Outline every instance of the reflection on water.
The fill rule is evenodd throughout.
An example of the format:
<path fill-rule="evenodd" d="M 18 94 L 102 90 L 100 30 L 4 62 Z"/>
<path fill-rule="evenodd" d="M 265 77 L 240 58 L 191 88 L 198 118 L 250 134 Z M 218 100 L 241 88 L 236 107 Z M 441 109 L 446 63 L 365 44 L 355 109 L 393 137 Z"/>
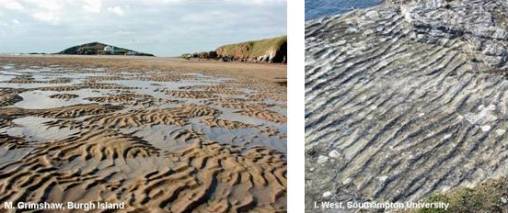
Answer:
<path fill-rule="evenodd" d="M 64 139 L 77 132 L 77 130 L 71 130 L 63 128 L 50 128 L 43 124 L 46 122 L 53 121 L 56 119 L 43 118 L 39 117 L 27 116 L 29 117 L 24 117 L 13 120 L 13 123 L 17 126 L 3 130 L 7 134 L 12 136 L 23 137 L 28 141 L 49 141 L 60 140 Z M 2 132 L 1 128 L 0 132 Z"/>

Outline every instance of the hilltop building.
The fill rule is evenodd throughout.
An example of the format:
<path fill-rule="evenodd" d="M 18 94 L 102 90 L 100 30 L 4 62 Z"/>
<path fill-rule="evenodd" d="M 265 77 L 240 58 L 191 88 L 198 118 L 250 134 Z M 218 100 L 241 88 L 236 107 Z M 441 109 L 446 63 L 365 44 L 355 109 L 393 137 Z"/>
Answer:
<path fill-rule="evenodd" d="M 105 46 L 104 49 L 103 49 L 106 54 L 115 54 L 115 47 L 111 46 L 107 45 L 109 46 Z"/>

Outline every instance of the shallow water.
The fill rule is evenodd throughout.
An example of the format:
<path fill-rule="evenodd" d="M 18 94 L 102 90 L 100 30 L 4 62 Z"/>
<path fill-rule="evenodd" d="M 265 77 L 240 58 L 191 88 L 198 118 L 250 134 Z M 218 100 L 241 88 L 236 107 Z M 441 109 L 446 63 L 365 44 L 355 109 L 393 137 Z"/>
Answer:
<path fill-rule="evenodd" d="M 374 6 L 382 2 L 381 0 L 305 0 L 305 19 L 309 20 L 317 18 L 324 16 L 329 15 L 341 14 L 349 11 L 355 9 L 359 9 Z"/>
<path fill-rule="evenodd" d="M 17 126 L 10 128 L 5 128 L 4 132 L 12 136 L 23 137 L 29 141 L 50 141 L 61 140 L 66 138 L 73 134 L 78 132 L 78 130 L 61 129 L 53 127 L 49 127 L 44 124 L 46 122 L 57 120 L 55 119 L 43 118 L 39 117 L 27 116 L 29 117 L 24 117 L 13 120 L 13 121 Z M 2 132 L 1 128 L 0 132 Z"/>
<path fill-rule="evenodd" d="M 28 109 L 46 109 L 59 107 L 68 106 L 79 104 L 85 104 L 93 102 L 83 99 L 89 97 L 100 96 L 100 94 L 93 93 L 88 89 L 84 90 L 72 91 L 65 94 L 76 94 L 80 97 L 68 100 L 52 98 L 49 96 L 56 94 L 61 94 L 60 92 L 48 91 L 42 91 L 38 90 L 25 92 L 18 94 L 24 99 L 12 106 L 17 107 Z"/>
<path fill-rule="evenodd" d="M 10 75 L 0 75 L 0 82 L 4 81 L 8 81 L 14 78 L 16 76 Z"/>
<path fill-rule="evenodd" d="M 266 146 L 273 148 L 283 153 L 285 153 L 287 149 L 287 144 L 282 142 L 280 138 L 272 136 L 273 137 L 266 136 L 261 134 L 259 129 L 253 128 L 232 129 L 216 128 L 209 128 L 203 125 L 196 125 L 198 129 L 202 129 L 208 139 L 215 141 L 219 141 L 230 144 L 235 145 L 245 146 L 247 147 Z"/>
<path fill-rule="evenodd" d="M 186 98 L 174 97 L 165 93 L 169 91 L 179 91 L 200 90 L 199 86 L 214 86 L 224 84 L 235 79 L 219 76 L 210 76 L 199 73 L 175 74 L 188 77 L 171 81 L 139 80 L 165 73 L 151 72 L 133 72 L 109 73 L 101 69 L 66 70 L 57 66 L 45 67 L 30 67 L 17 70 L 14 65 L 2 66 L 0 73 L 0 88 L 18 88 L 26 89 L 18 94 L 24 99 L 8 107 L 16 107 L 31 110 L 42 110 L 91 103 L 120 105 L 125 108 L 115 113 L 124 113 L 134 110 L 144 110 L 172 108 L 190 104 L 205 105 L 211 102 L 206 98 Z M 279 124 L 257 118 L 238 114 L 238 110 L 225 108 L 215 105 L 208 105 L 220 111 L 216 118 L 232 121 L 236 121 L 255 126 L 251 128 L 235 129 L 211 128 L 203 124 L 200 118 L 190 119 L 190 124 L 184 127 L 168 125 L 150 125 L 133 128 L 121 129 L 117 131 L 140 137 L 157 147 L 164 150 L 170 150 L 179 149 L 186 146 L 189 142 L 173 139 L 174 135 L 189 128 L 204 134 L 204 138 L 222 143 L 251 147 L 256 146 L 267 146 L 285 153 L 286 147 L 285 135 L 287 131 L 286 124 Z M 40 141 L 61 140 L 82 130 L 71 130 L 67 128 L 49 128 L 43 123 L 58 120 L 30 116 L 18 118 L 13 121 L 17 126 L 0 130 L 12 136 L 23 136 L 30 141 Z M 105 85 L 117 85 L 119 89 L 83 88 L 67 91 L 44 91 L 37 88 L 42 88 L 80 85 L 93 78 L 95 82 Z M 6 83 L 18 75 L 26 75 L 32 77 L 36 81 L 48 81 L 60 78 L 71 78 L 71 83 Z M 250 88 L 238 88 L 239 95 L 217 93 L 219 98 L 245 98 L 250 95 L 255 95 L 256 91 Z M 86 99 L 94 97 L 108 97 L 117 96 L 124 94 L 128 94 L 135 98 L 132 102 L 121 99 L 104 102 L 97 102 Z M 261 100 L 262 103 L 272 105 L 269 110 L 286 116 L 286 108 L 269 99 Z M 279 135 L 270 137 L 262 134 L 260 127 L 269 127 L 278 131 Z M 65 99 L 52 98 L 49 96 L 57 94 L 73 94 L 79 97 Z M 140 102 L 136 98 L 142 99 L 145 97 L 140 95 L 148 95 L 148 99 Z M 107 80 L 111 77 L 118 77 L 123 80 Z M 88 116 L 72 119 L 79 122 Z"/>
<path fill-rule="evenodd" d="M 128 133 L 134 133 L 134 135 L 142 138 L 150 142 L 154 146 L 162 150 L 166 150 L 168 151 L 172 150 L 176 150 L 184 148 L 192 144 L 182 140 L 176 139 L 170 135 L 177 134 L 184 131 L 190 127 L 181 127 L 170 125 L 155 125 L 155 126 L 140 128 L 142 129 L 136 128 L 129 130 L 123 130 L 123 132 Z"/>
<path fill-rule="evenodd" d="M 0 156 L 0 165 L 4 165 L 17 161 L 21 159 L 32 150 L 34 149 L 30 148 L 22 148 L 18 149 L 8 150 L 4 147 L 0 147 Z M 1 133 L 1 129 L 0 131 Z"/>

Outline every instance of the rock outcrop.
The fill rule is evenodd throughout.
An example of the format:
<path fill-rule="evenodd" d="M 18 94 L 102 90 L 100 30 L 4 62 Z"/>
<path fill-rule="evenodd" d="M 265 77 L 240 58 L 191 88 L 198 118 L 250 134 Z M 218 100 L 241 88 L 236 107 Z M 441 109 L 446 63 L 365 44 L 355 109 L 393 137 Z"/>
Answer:
<path fill-rule="evenodd" d="M 217 59 L 217 53 L 214 51 L 210 51 L 208 52 L 202 52 L 190 54 L 185 54 L 181 57 L 187 58 L 191 58 L 208 59 Z"/>
<path fill-rule="evenodd" d="M 245 42 L 241 43 L 222 46 L 216 49 L 217 54 L 219 58 L 230 58 L 231 60 L 249 62 L 257 62 L 280 63 L 286 63 L 287 57 L 287 38 L 285 35 L 284 37 L 280 37 L 262 40 Z"/>
<path fill-rule="evenodd" d="M 131 50 L 110 45 L 102 43 L 96 42 L 91 42 L 93 43 L 88 43 L 71 47 L 64 50 L 56 54 L 82 55 L 120 55 L 141 56 L 155 56 L 152 54 L 139 52 Z"/>
<path fill-rule="evenodd" d="M 508 39 L 506 19 L 508 1 L 481 0 L 447 1 L 394 1 L 370 8 L 306 22 L 306 206 L 311 209 L 316 201 L 334 201 L 338 202 L 355 201 L 420 201 L 435 193 L 460 187 L 473 186 L 492 178 L 508 176 L 508 104 L 507 55 Z"/>
<path fill-rule="evenodd" d="M 400 7 L 406 22 L 409 24 L 413 31 L 410 36 L 420 41 L 431 43 L 438 43 L 445 46 L 450 40 L 459 39 L 463 40 L 464 44 L 463 51 L 480 60 L 489 66 L 494 67 L 506 67 L 506 63 L 508 58 L 508 1 L 481 1 L 437 0 L 406 4 Z"/>

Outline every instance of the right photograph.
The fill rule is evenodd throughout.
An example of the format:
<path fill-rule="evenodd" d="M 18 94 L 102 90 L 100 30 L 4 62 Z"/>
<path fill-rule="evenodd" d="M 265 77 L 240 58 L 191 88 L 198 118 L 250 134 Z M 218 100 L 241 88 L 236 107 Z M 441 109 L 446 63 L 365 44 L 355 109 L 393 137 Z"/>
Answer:
<path fill-rule="evenodd" d="M 305 154 L 306 212 L 508 212 L 508 1 L 479 0 L 306 0 L 305 113 Z"/>

